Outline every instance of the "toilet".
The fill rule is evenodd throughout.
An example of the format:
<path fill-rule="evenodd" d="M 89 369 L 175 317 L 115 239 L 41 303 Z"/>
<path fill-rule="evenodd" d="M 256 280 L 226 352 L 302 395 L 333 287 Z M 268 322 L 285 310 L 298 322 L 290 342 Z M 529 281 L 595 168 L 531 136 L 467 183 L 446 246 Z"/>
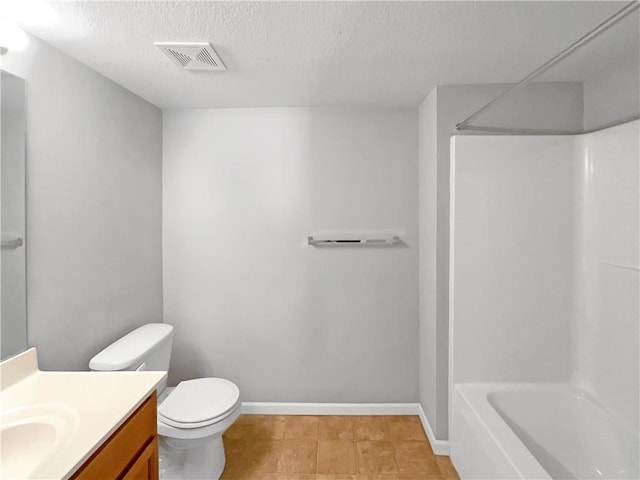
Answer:
<path fill-rule="evenodd" d="M 225 467 L 225 457 L 222 435 L 233 423 L 240 414 L 241 403 L 238 387 L 230 381 L 220 378 L 200 378 L 181 382 L 174 388 L 166 388 L 166 379 L 157 387 L 158 401 L 158 412 L 157 425 L 160 438 L 160 468 L 161 478 L 182 479 L 219 479 Z M 107 347 L 91 359 L 89 366 L 92 371 L 168 371 L 170 360 L 173 335 L 173 326 L 161 323 L 154 323 L 141 326 Z"/>

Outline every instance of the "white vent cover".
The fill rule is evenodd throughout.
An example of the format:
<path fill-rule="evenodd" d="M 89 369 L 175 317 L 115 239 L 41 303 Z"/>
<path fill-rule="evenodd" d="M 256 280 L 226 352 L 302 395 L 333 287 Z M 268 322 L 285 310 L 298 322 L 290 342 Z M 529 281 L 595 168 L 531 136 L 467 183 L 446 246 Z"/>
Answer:
<path fill-rule="evenodd" d="M 209 42 L 155 42 L 154 44 L 182 69 L 192 71 L 223 71 L 227 69 Z"/>

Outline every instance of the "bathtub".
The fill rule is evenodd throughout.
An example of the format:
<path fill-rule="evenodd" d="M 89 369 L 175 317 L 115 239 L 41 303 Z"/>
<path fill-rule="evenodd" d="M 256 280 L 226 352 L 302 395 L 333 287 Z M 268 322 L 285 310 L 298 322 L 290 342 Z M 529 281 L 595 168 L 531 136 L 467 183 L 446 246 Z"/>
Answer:
<path fill-rule="evenodd" d="M 586 392 L 570 385 L 556 384 L 465 384 L 455 386 L 453 397 L 450 438 L 451 458 L 462 479 L 640 479 L 639 457 L 640 446 L 637 428 L 631 428 L 620 422 Z"/>

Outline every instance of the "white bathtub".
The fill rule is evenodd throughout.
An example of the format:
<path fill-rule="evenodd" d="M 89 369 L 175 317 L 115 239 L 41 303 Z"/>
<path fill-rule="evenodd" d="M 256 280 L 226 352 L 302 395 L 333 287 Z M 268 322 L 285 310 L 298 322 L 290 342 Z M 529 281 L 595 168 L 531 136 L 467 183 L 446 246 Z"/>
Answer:
<path fill-rule="evenodd" d="M 511 384 L 469 384 L 456 386 L 454 390 L 450 438 L 451 458 L 462 479 L 640 479 L 639 457 L 640 449 L 637 426 L 630 427 L 618 421 L 591 397 L 583 391 L 569 385 Z"/>

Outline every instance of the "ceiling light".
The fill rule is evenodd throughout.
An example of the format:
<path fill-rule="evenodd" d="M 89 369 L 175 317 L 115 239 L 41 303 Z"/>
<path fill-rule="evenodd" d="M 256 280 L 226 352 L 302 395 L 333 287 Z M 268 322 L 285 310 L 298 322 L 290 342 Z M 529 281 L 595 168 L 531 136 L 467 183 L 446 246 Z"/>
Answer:
<path fill-rule="evenodd" d="M 21 50 L 25 48 L 28 42 L 26 33 L 12 21 L 6 18 L 0 17 L 0 53 L 4 53 L 8 50 Z"/>

